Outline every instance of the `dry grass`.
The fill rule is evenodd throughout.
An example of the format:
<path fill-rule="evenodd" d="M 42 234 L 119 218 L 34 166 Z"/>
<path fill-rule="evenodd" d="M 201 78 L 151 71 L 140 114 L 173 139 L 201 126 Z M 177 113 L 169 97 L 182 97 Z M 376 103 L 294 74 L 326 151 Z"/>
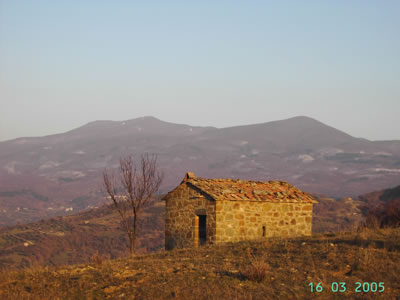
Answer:
<path fill-rule="evenodd" d="M 100 266 L 101 265 L 102 265 L 104 260 L 107 259 L 109 259 L 109 257 L 99 254 L 96 250 L 96 253 L 91 256 L 90 261 L 96 265 Z"/>
<path fill-rule="evenodd" d="M 240 272 L 243 277 L 244 278 L 252 281 L 261 282 L 265 279 L 267 275 L 270 268 L 267 262 L 266 261 L 266 254 L 262 255 L 261 257 L 257 256 L 255 256 L 251 251 L 249 247 L 247 253 L 248 251 L 249 264 L 242 268 Z"/>
<path fill-rule="evenodd" d="M 365 229 L 357 232 L 323 235 L 308 238 L 286 239 L 235 243 L 219 246 L 178 250 L 138 256 L 132 259 L 104 260 L 100 263 L 50 268 L 32 268 L 19 271 L 4 271 L 0 273 L 0 299 L 198 299 L 393 299 L 400 294 L 400 229 Z M 384 282 L 385 289 L 384 293 L 355 293 L 356 282 Z M 330 291 L 332 282 L 346 282 L 347 291 L 343 293 Z M 324 290 L 320 293 L 310 292 L 309 282 L 316 284 L 320 282 Z"/>

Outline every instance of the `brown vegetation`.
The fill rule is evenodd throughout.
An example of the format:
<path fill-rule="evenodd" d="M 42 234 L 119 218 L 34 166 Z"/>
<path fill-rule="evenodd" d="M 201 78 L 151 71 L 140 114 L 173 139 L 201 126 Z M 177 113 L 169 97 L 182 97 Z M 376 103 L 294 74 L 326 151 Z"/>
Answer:
<path fill-rule="evenodd" d="M 244 278 L 254 281 L 259 282 L 263 281 L 266 277 L 270 268 L 269 264 L 266 261 L 266 259 L 267 255 L 260 256 L 256 256 L 252 254 L 250 248 L 248 248 L 248 250 L 249 264 L 242 268 L 240 272 Z"/>
<path fill-rule="evenodd" d="M 287 239 L 270 239 L 261 241 L 233 243 L 219 246 L 161 252 L 148 255 L 139 255 L 129 259 L 105 260 L 100 264 L 81 265 L 58 267 L 34 268 L 0 273 L 0 299 L 182 299 L 378 299 L 395 299 L 400 293 L 400 229 L 381 229 L 373 230 L 366 228 L 353 233 L 329 234 L 303 238 Z M 384 282 L 384 292 L 355 292 L 356 282 Z M 333 282 L 346 282 L 346 291 L 334 293 L 331 289 Z M 311 292 L 309 285 L 312 281 L 315 285 L 321 282 L 322 292 Z"/>
<path fill-rule="evenodd" d="M 400 199 L 396 199 L 384 204 L 381 204 L 372 208 L 368 210 L 365 222 L 367 226 L 394 227 L 400 227 Z"/>
<path fill-rule="evenodd" d="M 101 256 L 108 256 L 112 258 L 123 257 L 129 255 L 129 250 L 127 246 L 128 240 L 120 221 L 119 214 L 108 205 L 101 208 L 94 209 L 71 216 L 53 218 L 29 224 L 0 229 L 0 268 L 13 268 L 30 267 L 34 265 L 50 266 L 70 264 L 87 263 L 91 261 L 92 256 L 96 253 Z M 154 251 L 164 247 L 164 202 L 157 201 L 144 210 L 138 227 L 137 252 L 146 253 Z"/>
<path fill-rule="evenodd" d="M 374 205 L 369 202 L 362 206 L 362 211 L 366 218 L 365 225 L 371 227 L 377 226 L 382 227 L 400 227 L 400 186 L 392 189 L 388 189 L 380 193 L 380 194 L 374 202 Z"/>
<path fill-rule="evenodd" d="M 362 202 L 357 199 L 347 198 L 336 199 L 323 196 L 312 195 L 319 202 L 313 206 L 313 224 L 312 229 L 313 233 L 339 232 L 340 231 L 351 231 L 359 225 L 364 220 L 360 209 Z"/>

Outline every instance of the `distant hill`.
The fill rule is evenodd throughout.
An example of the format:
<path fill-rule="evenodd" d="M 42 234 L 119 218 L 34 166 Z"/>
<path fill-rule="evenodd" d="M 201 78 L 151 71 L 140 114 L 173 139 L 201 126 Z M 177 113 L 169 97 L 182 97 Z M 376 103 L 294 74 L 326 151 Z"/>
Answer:
<path fill-rule="evenodd" d="M 201 177 L 220 178 L 229 177 L 258 180 L 282 179 L 289 182 L 308 192 L 326 195 L 330 197 L 348 197 L 366 193 L 396 185 L 400 182 L 400 141 L 372 141 L 356 138 L 311 118 L 299 117 L 266 123 L 225 128 L 201 127 L 164 122 L 153 117 L 144 117 L 125 121 L 95 121 L 65 133 L 35 138 L 21 138 L 0 143 L 0 226 L 31 222 L 43 218 L 74 213 L 104 204 L 103 196 L 99 191 L 103 168 L 117 168 L 119 158 L 130 153 L 139 155 L 144 152 L 157 153 L 161 169 L 167 174 L 160 192 L 166 192 L 178 184 L 189 169 Z"/>

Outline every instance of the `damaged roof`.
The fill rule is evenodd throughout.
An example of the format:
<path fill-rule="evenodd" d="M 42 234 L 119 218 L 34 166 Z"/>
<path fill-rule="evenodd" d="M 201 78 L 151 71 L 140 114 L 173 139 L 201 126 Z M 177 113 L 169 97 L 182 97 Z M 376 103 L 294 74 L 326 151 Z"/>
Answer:
<path fill-rule="evenodd" d="M 266 182 L 235 179 L 208 179 L 196 177 L 193 172 L 188 172 L 181 184 L 186 184 L 191 185 L 212 197 L 214 200 L 233 200 L 258 201 L 262 201 L 278 203 L 318 203 L 310 194 L 304 192 L 292 185 L 284 181 L 270 181 Z"/>

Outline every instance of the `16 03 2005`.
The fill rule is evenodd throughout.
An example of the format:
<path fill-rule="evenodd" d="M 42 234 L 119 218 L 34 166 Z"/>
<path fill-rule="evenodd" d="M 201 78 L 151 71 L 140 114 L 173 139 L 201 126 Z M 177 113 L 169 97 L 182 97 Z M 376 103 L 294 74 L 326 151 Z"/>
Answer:
<path fill-rule="evenodd" d="M 383 293 L 385 289 L 384 282 L 356 282 L 353 284 L 349 285 L 345 282 L 333 282 L 330 284 L 324 284 L 321 282 L 315 283 L 311 281 L 308 285 L 310 289 L 310 292 L 315 293 L 319 293 L 323 291 L 324 287 L 329 289 L 332 293 L 344 293 L 347 291 L 351 290 L 357 293 Z"/>

